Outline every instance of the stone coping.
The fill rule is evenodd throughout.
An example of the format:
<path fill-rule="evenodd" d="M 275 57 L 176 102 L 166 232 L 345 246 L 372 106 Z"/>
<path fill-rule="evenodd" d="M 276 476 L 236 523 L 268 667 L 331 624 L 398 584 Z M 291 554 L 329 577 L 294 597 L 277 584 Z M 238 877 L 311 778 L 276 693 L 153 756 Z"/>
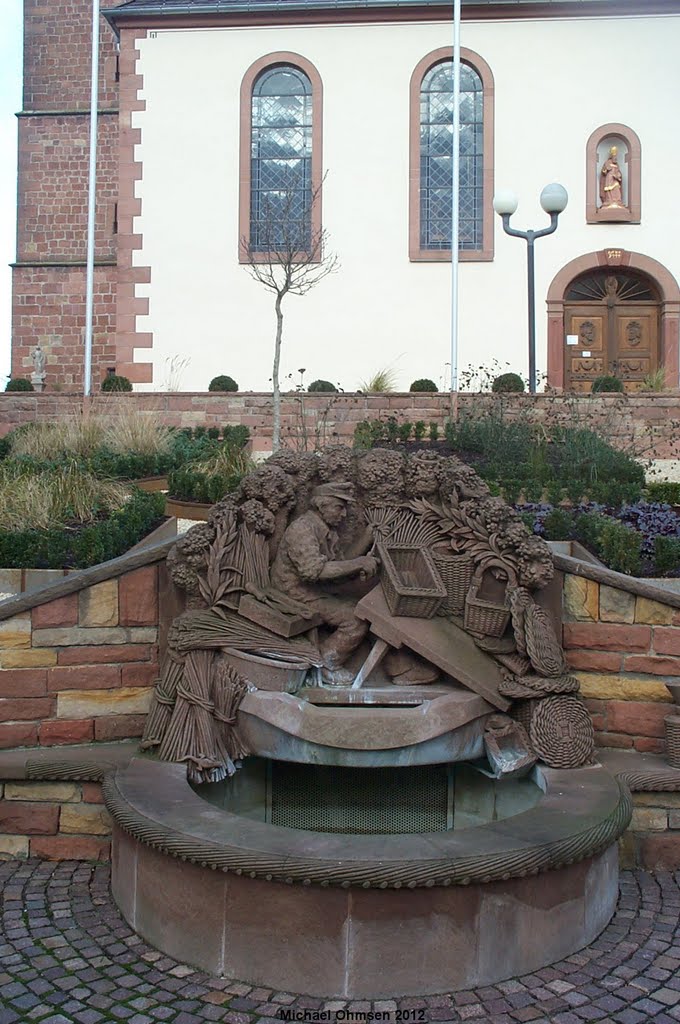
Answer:
<path fill-rule="evenodd" d="M 493 713 L 495 709 L 478 695 L 462 689 L 430 700 L 424 699 L 418 706 L 373 707 L 369 706 L 347 707 L 320 706 L 286 693 L 257 690 L 246 693 L 239 707 L 239 715 L 246 714 L 261 719 L 289 734 L 310 742 L 336 748 L 356 750 L 386 750 L 421 743 L 460 727 L 480 717 Z"/>
<path fill-rule="evenodd" d="M 122 575 L 147 565 L 163 561 L 178 539 L 175 535 L 167 539 L 145 547 L 135 548 L 121 556 L 94 566 L 74 572 L 65 577 L 36 590 L 0 601 L 0 621 L 69 595 L 99 583 Z"/>
<path fill-rule="evenodd" d="M 586 578 L 598 583 L 636 595 L 671 607 L 680 608 L 680 594 L 673 591 L 655 582 L 650 582 L 642 578 L 632 577 L 584 560 L 553 552 L 553 561 L 556 569 L 569 574 Z"/>
<path fill-rule="evenodd" d="M 536 806 L 513 817 L 469 830 L 413 835 L 339 835 L 290 829 L 252 820 L 212 807 L 188 786 L 185 766 L 134 758 L 128 766 L 104 777 L 103 792 L 106 805 L 117 825 L 137 840 L 168 855 L 212 869 L 291 884 L 371 888 L 410 888 L 463 885 L 524 877 L 593 857 L 614 843 L 630 823 L 632 807 L 629 791 L 599 765 L 568 771 L 536 766 L 533 777 L 544 793 Z"/>
<path fill-rule="evenodd" d="M 17 748 L 0 752 L 0 781 L 14 780 L 77 781 L 100 781 L 108 773 L 128 764 L 133 757 L 139 756 L 139 741 L 135 739 L 108 743 L 97 743 L 51 747 Z"/>

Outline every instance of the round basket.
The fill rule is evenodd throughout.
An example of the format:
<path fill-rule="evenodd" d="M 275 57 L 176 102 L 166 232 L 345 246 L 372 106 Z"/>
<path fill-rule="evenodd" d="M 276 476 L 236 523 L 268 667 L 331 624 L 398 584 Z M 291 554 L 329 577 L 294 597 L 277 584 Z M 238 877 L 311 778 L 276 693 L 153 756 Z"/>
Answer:
<path fill-rule="evenodd" d="M 674 768 L 680 768 L 680 715 L 669 715 L 664 720 L 666 738 L 667 760 L 668 764 Z"/>
<path fill-rule="evenodd" d="M 257 655 L 223 646 L 222 651 L 226 660 L 239 674 L 248 683 L 259 689 L 274 691 L 293 693 L 302 686 L 309 666 L 303 659 L 293 656 L 282 657 L 272 652 L 262 652 Z"/>
<path fill-rule="evenodd" d="M 474 569 L 474 563 L 472 557 L 466 554 L 458 555 L 448 552 L 431 549 L 432 559 L 438 571 L 447 593 L 447 597 L 441 607 L 437 610 L 437 615 L 443 616 L 452 614 L 457 615 L 463 611 L 467 594 L 471 583 Z"/>
<path fill-rule="evenodd" d="M 533 747 L 538 757 L 552 768 L 574 768 L 579 767 L 591 761 L 594 751 L 594 732 L 591 718 L 583 701 L 578 697 L 567 695 L 561 695 L 544 698 L 535 702 L 530 727 L 530 736 Z"/>

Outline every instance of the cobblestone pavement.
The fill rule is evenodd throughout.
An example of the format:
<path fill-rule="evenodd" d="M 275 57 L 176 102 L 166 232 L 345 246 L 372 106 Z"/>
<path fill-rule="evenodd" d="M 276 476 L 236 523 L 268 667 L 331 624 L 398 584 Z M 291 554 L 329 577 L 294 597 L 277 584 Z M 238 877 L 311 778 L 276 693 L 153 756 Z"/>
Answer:
<path fill-rule="evenodd" d="M 216 1021 L 232 1024 L 274 1024 L 284 1018 L 280 1011 L 294 1010 L 293 1020 L 362 1021 L 366 1020 L 559 1024 L 581 1024 L 592 1021 L 613 1021 L 619 1024 L 673 1024 L 680 1020 L 680 874 L 623 873 L 618 910 L 611 924 L 591 947 L 553 966 L 517 979 L 476 990 L 431 997 L 365 1002 L 326 1001 L 210 977 L 159 953 L 141 941 L 122 920 L 110 897 L 108 864 L 29 862 L 1 862 L 2 924 L 0 931 L 0 1024 L 35 1022 L 42 1024 L 98 1024 L 102 1022 L 193 1024 Z"/>

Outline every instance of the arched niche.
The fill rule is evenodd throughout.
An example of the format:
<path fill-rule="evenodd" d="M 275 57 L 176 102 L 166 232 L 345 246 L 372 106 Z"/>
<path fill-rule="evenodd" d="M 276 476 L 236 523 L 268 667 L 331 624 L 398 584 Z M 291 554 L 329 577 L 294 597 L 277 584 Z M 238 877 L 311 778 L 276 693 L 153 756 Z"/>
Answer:
<path fill-rule="evenodd" d="M 619 222 L 630 223 L 641 223 L 641 145 L 638 135 L 628 126 L 618 123 L 608 123 L 597 128 L 589 137 L 586 149 L 586 221 L 590 224 Z M 616 157 L 621 173 L 621 201 L 611 206 L 606 205 L 601 198 L 601 187 L 603 180 L 603 171 L 613 146 L 617 149 Z"/>

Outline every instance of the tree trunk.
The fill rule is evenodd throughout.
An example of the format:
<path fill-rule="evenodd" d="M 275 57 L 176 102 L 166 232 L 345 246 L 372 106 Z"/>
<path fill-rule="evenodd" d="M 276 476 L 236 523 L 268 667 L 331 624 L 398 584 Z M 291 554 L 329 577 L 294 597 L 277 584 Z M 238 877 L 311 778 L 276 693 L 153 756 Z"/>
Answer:
<path fill-rule="evenodd" d="M 272 379 L 273 387 L 273 426 L 272 449 L 276 453 L 280 447 L 281 421 L 281 399 L 279 375 L 283 323 L 282 302 L 282 296 L 277 294 L 275 306 L 277 322 Z"/>

